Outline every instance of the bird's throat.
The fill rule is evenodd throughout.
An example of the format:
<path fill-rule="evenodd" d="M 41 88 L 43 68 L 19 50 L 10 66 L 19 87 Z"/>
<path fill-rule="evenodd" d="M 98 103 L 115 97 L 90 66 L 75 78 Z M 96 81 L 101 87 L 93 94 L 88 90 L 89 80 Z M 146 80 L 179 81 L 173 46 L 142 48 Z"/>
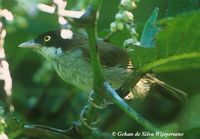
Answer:
<path fill-rule="evenodd" d="M 53 66 L 60 77 L 65 81 L 79 88 L 84 91 L 86 91 L 88 92 L 92 90 L 93 75 L 90 63 L 83 58 L 83 55 L 81 49 L 78 49 L 74 50 L 70 50 L 64 53 L 59 53 L 55 54 L 55 49 L 51 51 L 54 52 L 54 54 L 49 54 L 50 50 L 49 52 L 46 51 L 41 53 Z"/>

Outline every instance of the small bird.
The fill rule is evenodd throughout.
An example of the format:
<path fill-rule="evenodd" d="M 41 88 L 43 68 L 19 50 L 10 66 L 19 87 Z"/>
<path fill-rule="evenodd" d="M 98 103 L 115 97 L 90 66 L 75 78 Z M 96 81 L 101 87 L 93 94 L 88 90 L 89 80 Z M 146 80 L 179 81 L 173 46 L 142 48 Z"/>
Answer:
<path fill-rule="evenodd" d="M 87 92 L 92 91 L 93 79 L 93 73 L 92 68 L 90 62 L 90 58 L 88 42 L 87 37 L 79 34 L 74 33 L 68 29 L 59 30 L 51 31 L 44 33 L 40 35 L 35 39 L 30 41 L 25 42 L 19 45 L 19 47 L 29 48 L 33 49 L 38 53 L 45 57 L 48 62 L 50 62 L 60 77 L 65 81 Z M 109 43 L 102 41 L 97 41 L 97 45 L 103 74 L 106 80 L 110 82 L 113 88 L 118 89 L 124 82 L 130 74 L 134 69 L 132 65 L 127 51 L 121 48 L 114 46 Z M 133 88 L 131 92 L 132 95 L 128 94 L 128 99 L 133 98 L 144 97 L 149 91 L 152 84 L 156 85 L 163 88 L 163 90 L 167 90 L 166 92 L 173 96 L 177 99 L 181 101 L 187 96 L 184 92 L 169 85 L 168 85 L 149 74 L 148 74 L 137 83 Z"/>

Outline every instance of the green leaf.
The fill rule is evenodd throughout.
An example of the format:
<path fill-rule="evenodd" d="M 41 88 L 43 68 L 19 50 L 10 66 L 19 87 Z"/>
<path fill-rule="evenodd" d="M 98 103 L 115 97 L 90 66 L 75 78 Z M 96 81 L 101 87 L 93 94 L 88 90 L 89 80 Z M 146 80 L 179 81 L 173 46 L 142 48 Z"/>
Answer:
<path fill-rule="evenodd" d="M 175 64 L 176 69 L 182 69 L 191 66 L 200 67 L 199 61 L 200 55 L 200 32 L 199 30 L 200 26 L 199 21 L 200 23 L 200 12 L 198 11 L 199 12 L 194 12 L 183 15 L 178 16 L 175 18 L 170 18 L 162 20 L 159 22 L 162 27 L 162 30 L 157 34 L 156 38 L 156 47 L 154 48 L 146 48 L 136 47 L 132 54 L 132 60 L 135 68 L 139 68 L 143 71 L 145 72 L 153 70 L 164 65 L 166 65 L 173 62 L 177 62 L 176 66 Z M 190 63 L 188 60 L 192 60 L 194 61 Z M 170 70 L 174 69 L 170 66 Z M 165 66 L 165 71 L 167 70 Z"/>
<path fill-rule="evenodd" d="M 196 10 L 200 8 L 200 5 L 199 0 L 180 0 L 182 1 L 178 0 L 168 0 L 169 4 L 169 7 L 167 11 L 167 16 L 173 16 L 186 12 L 188 12 Z"/>
<path fill-rule="evenodd" d="M 198 94 L 196 94 L 190 98 L 188 102 L 182 110 L 177 118 L 177 122 L 178 120 L 181 125 L 181 128 L 184 130 L 194 129 L 196 128 L 200 128 L 200 123 L 199 119 L 200 115 L 200 107 L 199 103 L 200 99 L 200 94 L 196 93 Z"/>
<path fill-rule="evenodd" d="M 184 137 L 187 139 L 195 139 L 199 138 L 200 134 L 200 128 L 192 128 L 194 129 L 190 129 L 186 131 L 185 132 Z"/>
<path fill-rule="evenodd" d="M 155 36 L 159 29 L 158 28 L 156 25 L 157 18 L 158 16 L 158 12 L 159 8 L 155 8 L 152 14 L 148 20 L 147 21 L 144 27 L 141 38 L 140 42 L 141 46 L 148 48 L 153 47 L 155 47 Z"/>
<path fill-rule="evenodd" d="M 12 139 L 19 135 L 22 131 L 24 127 L 25 123 L 25 122 L 21 116 L 19 114 L 15 113 L 10 113 L 5 116 L 5 121 L 7 125 L 6 130 L 6 132 L 9 137 L 10 138 Z"/>
<path fill-rule="evenodd" d="M 197 93 L 189 99 L 188 103 L 184 106 L 176 119 L 176 120 L 179 124 L 179 126 L 184 133 L 184 138 L 187 139 L 195 139 L 199 137 L 200 135 L 200 123 L 199 119 L 200 115 L 200 107 L 199 103 L 200 99 L 200 94 Z"/>

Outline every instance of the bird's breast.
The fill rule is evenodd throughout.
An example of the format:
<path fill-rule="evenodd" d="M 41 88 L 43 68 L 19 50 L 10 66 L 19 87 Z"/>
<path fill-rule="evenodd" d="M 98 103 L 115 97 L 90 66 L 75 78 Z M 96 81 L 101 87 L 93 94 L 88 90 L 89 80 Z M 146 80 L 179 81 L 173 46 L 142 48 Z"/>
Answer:
<path fill-rule="evenodd" d="M 52 63 L 58 74 L 63 80 L 83 90 L 84 91 L 90 91 L 92 90 L 92 86 L 93 78 L 92 69 L 90 63 L 86 61 L 82 58 L 82 52 L 80 51 L 73 51 L 73 53 L 69 52 L 66 52 L 65 54 L 58 57 L 53 60 L 54 62 Z"/>
<path fill-rule="evenodd" d="M 93 80 L 93 73 L 91 65 L 89 60 L 85 59 L 84 56 L 83 51 L 82 51 L 78 49 L 76 50 L 70 50 L 66 52 L 61 55 L 57 55 L 53 57 L 49 58 L 46 57 L 52 64 L 55 69 L 60 77 L 65 81 L 79 88 L 84 91 L 88 92 L 92 90 Z M 125 68 L 123 68 L 119 66 L 109 67 L 103 66 L 102 69 L 103 67 L 102 71 L 106 80 L 110 82 L 113 86 L 115 88 L 119 88 L 125 80 L 129 74 L 130 72 Z"/>

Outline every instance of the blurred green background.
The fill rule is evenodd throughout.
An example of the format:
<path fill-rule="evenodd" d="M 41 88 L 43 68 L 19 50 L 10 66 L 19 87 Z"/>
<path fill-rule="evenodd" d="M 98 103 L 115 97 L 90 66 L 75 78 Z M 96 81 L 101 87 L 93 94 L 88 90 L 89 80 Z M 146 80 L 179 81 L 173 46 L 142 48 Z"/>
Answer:
<path fill-rule="evenodd" d="M 0 8 L 2 9 L 6 8 L 12 12 L 14 16 L 13 22 L 3 22 L 7 31 L 4 48 L 5 48 L 7 60 L 9 62 L 11 75 L 13 80 L 13 94 L 12 98 L 16 113 L 20 115 L 27 122 L 47 125 L 62 129 L 66 129 L 71 126 L 72 122 L 78 119 L 81 110 L 87 102 L 87 94 L 62 81 L 48 63 L 45 62 L 43 58 L 39 56 L 31 50 L 23 49 L 17 47 L 20 43 L 34 38 L 40 33 L 59 28 L 60 26 L 57 21 L 57 16 L 39 11 L 36 7 L 37 3 L 44 3 L 49 4 L 53 2 L 49 0 L 0 0 Z M 200 96 L 199 92 L 200 90 L 200 68 L 189 68 L 184 70 L 162 71 L 157 70 L 156 74 L 159 78 L 171 85 L 176 87 L 188 93 L 189 99 L 186 104 L 181 104 L 165 99 L 159 99 L 152 97 L 148 97 L 142 100 L 129 101 L 129 104 L 148 120 L 158 126 L 161 127 L 168 125 L 168 128 L 175 128 L 171 123 L 176 123 L 178 128 L 179 129 L 185 132 L 185 138 L 196 138 L 200 133 L 200 104 L 199 106 Z M 117 131 L 136 132 L 145 130 L 142 127 L 130 118 L 116 106 L 112 105 L 102 112 L 101 130 L 108 132 Z M 164 0 L 142 0 L 137 3 L 137 7 L 133 12 L 136 29 L 140 36 L 144 25 L 146 21 L 155 7 L 159 7 L 159 19 L 165 18 L 167 16 L 172 17 L 179 13 L 170 13 L 170 1 Z M 110 24 L 114 19 L 115 14 L 118 10 L 119 0 L 104 0 L 101 10 L 98 28 L 99 36 L 103 37 L 108 31 L 109 33 Z M 120 47 L 129 34 L 125 31 L 120 31 L 110 38 L 112 43 Z M 67 0 L 67 9 L 73 9 L 78 10 L 87 7 L 88 0 L 83 1 L 75 0 Z M 3 83 L 1 80 L 0 105 L 5 107 L 3 89 Z"/>

